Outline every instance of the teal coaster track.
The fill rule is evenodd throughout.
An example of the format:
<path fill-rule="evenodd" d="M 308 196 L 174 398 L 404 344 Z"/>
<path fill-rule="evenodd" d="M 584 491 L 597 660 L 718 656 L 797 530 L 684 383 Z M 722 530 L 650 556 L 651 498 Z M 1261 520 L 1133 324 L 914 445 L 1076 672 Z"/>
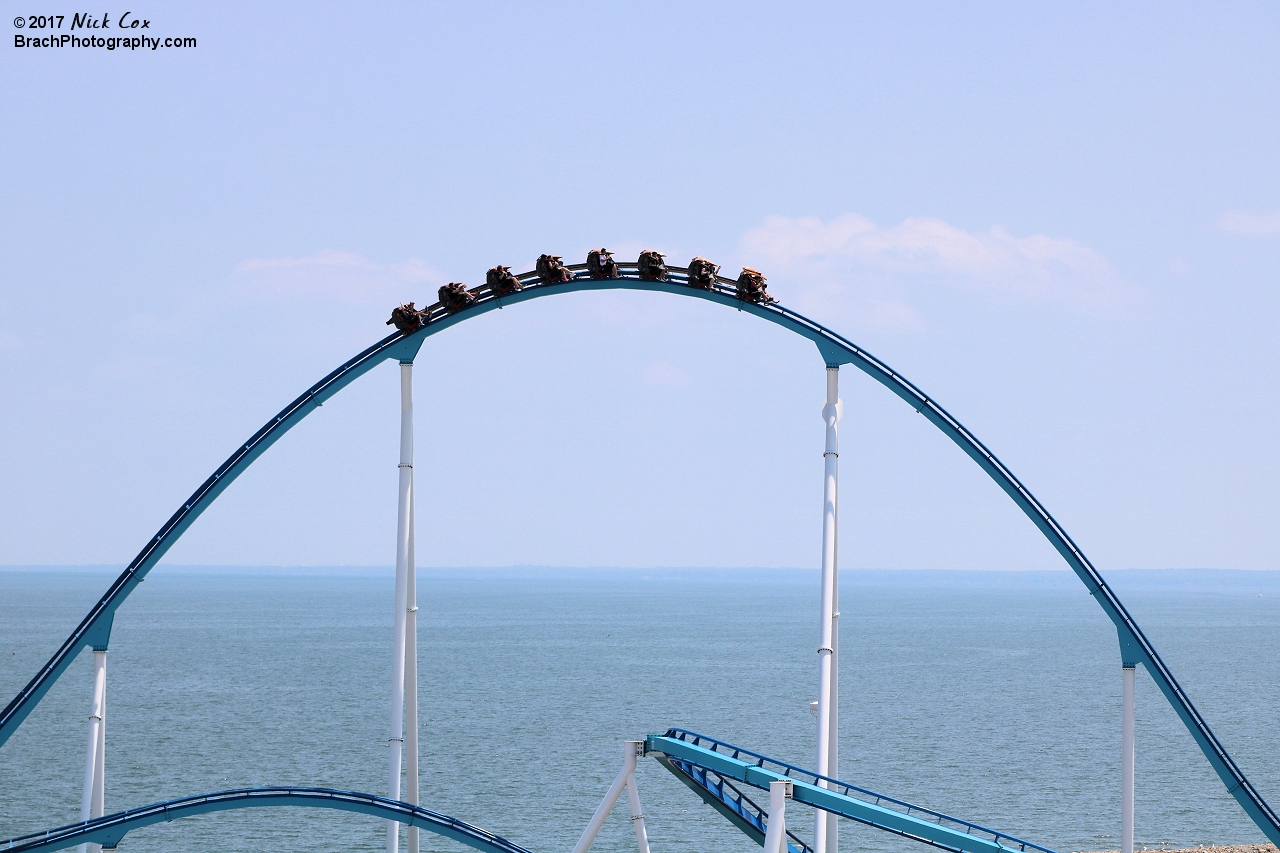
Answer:
<path fill-rule="evenodd" d="M 793 783 L 794 800 L 868 826 L 954 853 L 999 853 L 1006 850 L 1021 853 L 1055 853 L 1049 849 L 991 829 L 807 770 L 691 731 L 673 728 L 662 735 L 650 735 L 645 742 L 645 753 L 655 755 L 661 763 L 745 833 L 763 846 L 768 814 L 733 785 L 734 780 L 767 791 L 772 781 L 789 780 Z M 792 853 L 811 853 L 811 849 L 792 833 L 788 832 L 788 845 Z"/>
<path fill-rule="evenodd" d="M 109 850 L 115 849 L 127 832 L 154 824 L 205 814 L 239 809 L 294 806 L 354 812 L 397 821 L 407 826 L 415 826 L 462 843 L 485 853 L 531 853 L 527 849 L 477 827 L 421 807 L 373 795 L 322 788 L 284 787 L 268 787 L 225 791 L 159 803 L 0 842 L 0 849 L 22 853 L 58 850 L 83 843 L 96 843 Z"/>
<path fill-rule="evenodd" d="M 665 281 L 641 280 L 636 264 L 620 264 L 619 278 L 591 279 L 584 265 L 569 266 L 570 281 L 541 284 L 533 271 L 518 276 L 523 289 L 500 296 L 484 285 L 472 291 L 475 303 L 453 314 L 438 303 L 424 312 L 425 323 L 418 331 L 390 335 L 343 364 L 297 398 L 246 441 L 188 498 L 119 576 L 43 668 L 0 713 L 0 746 L 6 741 L 84 648 L 106 650 L 116 610 L 174 543 L 227 486 L 280 437 L 344 387 L 385 360 L 412 362 L 426 338 L 472 317 L 540 297 L 579 291 L 621 289 L 668 293 L 707 300 L 760 317 L 813 341 L 828 368 L 850 364 L 872 377 L 930 421 L 976 462 L 1027 516 L 1066 561 L 1116 627 L 1123 665 L 1144 666 L 1238 804 L 1272 842 L 1280 845 L 1280 818 L 1248 781 L 1110 586 L 1058 522 L 985 445 L 931 398 L 878 359 L 841 336 L 780 305 L 739 300 L 732 280 L 718 277 L 708 289 L 689 285 L 687 269 L 671 268 Z"/>
<path fill-rule="evenodd" d="M 868 826 L 954 853 L 1055 853 L 1048 848 L 831 778 L 687 730 L 669 729 L 664 735 L 650 735 L 645 742 L 645 753 L 654 757 L 755 842 L 764 845 L 768 815 L 733 783 L 767 790 L 771 781 L 790 778 L 795 786 L 795 800 Z M 526 853 L 530 851 L 482 829 L 433 811 L 375 795 L 321 788 L 269 787 L 225 791 L 163 802 L 15 838 L 0 842 L 0 850 L 27 853 L 57 850 L 85 842 L 101 844 L 107 850 L 115 849 L 127 832 L 158 823 L 210 813 L 250 808 L 293 806 L 340 810 L 387 818 L 452 839 L 487 853 Z M 787 832 L 788 853 L 812 853 L 812 849 L 793 833 Z"/>

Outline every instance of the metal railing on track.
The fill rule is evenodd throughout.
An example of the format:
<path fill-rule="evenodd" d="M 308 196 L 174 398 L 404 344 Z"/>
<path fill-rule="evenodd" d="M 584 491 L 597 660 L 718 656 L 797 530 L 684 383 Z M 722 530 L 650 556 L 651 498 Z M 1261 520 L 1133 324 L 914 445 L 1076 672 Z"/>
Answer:
<path fill-rule="evenodd" d="M 157 823 L 214 812 L 250 808 L 290 806 L 333 809 L 387 818 L 411 826 L 417 826 L 489 853 L 531 853 L 527 849 L 480 828 L 432 810 L 374 795 L 333 789 L 309 787 L 265 787 L 238 789 L 166 801 L 44 831 L 0 841 L 0 850 L 21 853 L 58 850 L 84 842 L 98 843 L 109 849 L 115 847 L 127 832 Z"/>
<path fill-rule="evenodd" d="M 745 831 L 750 827 L 750 834 L 761 844 L 767 831 L 768 813 L 728 779 L 714 771 L 695 764 L 668 756 L 661 763 L 713 806 L 718 806 L 722 813 L 737 818 L 734 822 Z M 789 853 L 813 853 L 812 848 L 791 830 L 786 830 Z"/>
<path fill-rule="evenodd" d="M 981 825 L 926 808 L 799 767 L 795 765 L 685 729 L 671 728 L 663 736 L 675 739 L 775 772 L 792 779 L 809 782 L 848 797 L 918 818 L 974 836 L 988 839 L 1003 847 L 1023 853 L 1056 853 L 1051 849 Z M 870 824 L 877 828 L 939 848 L 954 851 L 954 847 L 880 825 Z"/>

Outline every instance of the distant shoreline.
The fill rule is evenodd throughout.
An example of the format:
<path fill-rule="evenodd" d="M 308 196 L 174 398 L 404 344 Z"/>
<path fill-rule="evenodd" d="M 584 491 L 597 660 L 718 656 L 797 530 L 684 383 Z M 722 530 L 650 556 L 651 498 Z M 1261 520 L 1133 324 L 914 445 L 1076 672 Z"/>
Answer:
<path fill-rule="evenodd" d="M 568 567 L 520 565 L 492 567 L 418 567 L 417 576 L 423 580 L 602 581 L 656 581 L 696 583 L 707 581 L 778 584 L 817 583 L 817 568 L 759 567 L 732 568 L 712 567 Z M 850 587 L 895 587 L 967 588 L 1078 589 L 1080 580 L 1066 567 L 1058 570 L 904 569 L 843 568 L 841 582 Z M 1270 597 L 1280 594 L 1280 570 L 1204 569 L 1114 569 L 1102 573 L 1123 597 L 1127 591 L 1157 593 L 1196 592 Z M 268 565 L 187 565 L 162 563 L 151 572 L 151 578 L 205 577 L 350 579 L 391 580 L 396 572 L 391 565 L 272 566 Z M 54 576 L 75 575 L 114 577 L 124 570 L 124 565 L 0 565 L 0 573 Z"/>

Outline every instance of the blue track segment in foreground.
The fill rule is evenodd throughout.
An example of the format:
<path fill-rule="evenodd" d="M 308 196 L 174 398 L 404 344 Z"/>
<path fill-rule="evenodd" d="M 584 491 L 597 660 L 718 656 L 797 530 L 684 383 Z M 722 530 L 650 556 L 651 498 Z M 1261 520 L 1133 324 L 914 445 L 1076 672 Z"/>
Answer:
<path fill-rule="evenodd" d="M 669 281 L 640 281 L 635 264 L 621 264 L 622 278 L 590 280 L 583 266 L 569 267 L 575 278 L 563 283 L 539 284 L 534 273 L 519 275 L 525 289 L 499 298 L 484 287 L 476 289 L 477 303 L 453 315 L 437 304 L 428 310 L 429 322 L 415 333 L 390 335 L 338 368 L 287 407 L 234 452 L 159 530 L 48 662 L 0 714 L 0 744 L 4 743 L 84 647 L 106 649 L 116 609 L 176 540 L 214 499 L 275 441 L 328 398 L 384 360 L 412 361 L 426 338 L 480 314 L 544 296 L 587 290 L 626 289 L 669 293 L 703 299 L 755 315 L 813 341 L 828 366 L 851 365 L 871 376 L 927 418 L 973 459 L 1020 508 L 1063 557 L 1115 625 L 1124 664 L 1143 664 L 1237 802 L 1273 843 L 1280 844 L 1280 818 L 1251 785 L 1209 727 L 1123 604 L 1075 542 L 1012 472 L 954 417 L 910 382 L 870 354 L 830 330 L 777 304 L 763 305 L 737 300 L 733 281 L 721 277 L 710 290 L 687 285 L 687 271 L 672 267 Z"/>
<path fill-rule="evenodd" d="M 659 753 L 678 768 L 684 765 L 711 771 L 716 775 L 767 790 L 771 782 L 786 779 L 793 781 L 794 800 L 891 833 L 959 853 L 996 853 L 1000 851 L 1018 851 L 1022 853 L 1054 853 L 1049 849 L 979 825 L 927 809 L 828 777 L 687 730 L 671 729 L 663 735 L 650 735 L 645 742 L 646 753 Z M 766 814 L 757 828 L 762 832 L 768 819 Z"/>
<path fill-rule="evenodd" d="M 664 767 L 755 842 L 763 846 L 766 838 L 768 814 L 763 808 L 753 801 L 728 779 L 712 771 L 687 762 L 658 753 L 656 757 Z M 812 848 L 791 831 L 786 832 L 789 853 L 812 853 Z"/>
<path fill-rule="evenodd" d="M 27 853 L 58 850 L 87 842 L 114 849 L 127 832 L 157 823 L 209 813 L 239 809 L 289 806 L 330 809 L 360 813 L 397 821 L 407 826 L 417 826 L 487 853 L 531 853 L 526 849 L 484 830 L 448 816 L 402 802 L 367 794 L 321 788 L 270 787 L 233 790 L 163 802 L 0 842 L 0 850 Z"/>

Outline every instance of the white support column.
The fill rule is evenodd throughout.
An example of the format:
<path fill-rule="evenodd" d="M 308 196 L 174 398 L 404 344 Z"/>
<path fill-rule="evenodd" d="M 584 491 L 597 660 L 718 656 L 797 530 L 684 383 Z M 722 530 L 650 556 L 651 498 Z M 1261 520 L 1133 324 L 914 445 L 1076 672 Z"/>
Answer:
<path fill-rule="evenodd" d="M 106 676 L 106 651 L 94 649 L 94 686 L 89 726 L 82 800 L 81 820 L 86 821 L 101 814 L 101 787 L 103 779 L 100 763 L 104 750 L 105 684 Z M 87 853 L 91 850 L 98 850 L 100 845 L 86 843 L 79 845 L 79 853 Z M 94 815 L 95 805 L 98 810 Z"/>
<path fill-rule="evenodd" d="M 414 805 L 419 805 L 418 685 L 417 646 L 417 629 L 415 527 L 413 492 L 414 485 L 411 480 L 407 585 L 406 589 L 405 678 L 405 695 L 406 699 L 405 722 L 406 787 L 404 801 Z M 407 853 L 419 853 L 419 826 L 409 826 L 406 831 L 406 843 Z"/>
<path fill-rule="evenodd" d="M 628 774 L 626 782 L 632 821 L 637 841 L 639 853 L 650 853 L 650 849 L 634 772 Z M 633 742 L 627 742 L 628 745 L 640 745 L 640 750 L 644 749 L 641 742 Z"/>
<path fill-rule="evenodd" d="M 1135 666 L 1126 664 L 1123 669 L 1122 752 L 1122 853 L 1133 853 L 1134 837 L 1135 723 Z"/>
<path fill-rule="evenodd" d="M 624 741 L 624 765 L 608 790 L 574 849 L 573 853 L 586 853 L 596 837 L 605 820 L 621 795 L 623 788 L 628 786 L 629 780 L 634 787 L 634 774 L 637 756 L 643 753 L 643 741 L 630 741 Z M 638 795 L 632 800 L 632 812 L 634 820 L 639 809 Z M 644 829 L 642 820 L 638 822 L 637 836 L 638 842 Z M 647 834 L 642 842 L 642 853 L 647 853 Z"/>
<path fill-rule="evenodd" d="M 792 782 L 784 780 L 770 782 L 768 818 L 766 828 L 766 835 L 763 847 L 764 853 L 787 853 L 785 810 L 787 799 L 791 798 Z"/>
<path fill-rule="evenodd" d="M 95 665 L 100 654 L 103 677 L 102 699 L 96 751 L 93 787 L 93 801 L 91 811 L 91 817 L 96 818 L 104 815 L 105 795 L 105 740 L 107 705 L 106 688 L 106 651 L 99 652 L 95 651 Z"/>
<path fill-rule="evenodd" d="M 839 621 L 838 534 L 837 529 L 836 559 L 833 565 L 833 604 L 830 707 L 830 722 L 828 748 L 829 760 L 827 775 L 837 779 L 841 778 L 839 768 Z M 828 812 L 827 817 L 827 853 L 838 853 L 839 816 Z M 836 505 L 836 520 L 838 529 L 838 499 Z"/>
<path fill-rule="evenodd" d="M 819 667 L 817 774 L 830 776 L 832 754 L 834 681 L 836 570 L 836 508 L 838 477 L 838 424 L 842 410 L 838 394 L 839 367 L 827 367 L 827 398 L 822 413 L 826 426 L 823 517 Z M 818 809 L 815 813 L 814 853 L 828 853 L 828 814 Z M 826 782 L 818 781 L 819 787 L 826 787 Z"/>
<path fill-rule="evenodd" d="M 403 744 L 404 736 L 405 660 L 407 609 L 407 589 L 409 569 L 410 532 L 412 517 L 412 469 L 413 447 L 412 408 L 412 363 L 401 363 L 401 398 L 402 408 L 400 445 L 396 588 L 395 589 L 392 682 L 389 735 L 389 774 L 388 797 L 395 800 L 400 798 Z M 399 823 L 389 819 L 387 830 L 387 853 L 398 853 Z"/>

